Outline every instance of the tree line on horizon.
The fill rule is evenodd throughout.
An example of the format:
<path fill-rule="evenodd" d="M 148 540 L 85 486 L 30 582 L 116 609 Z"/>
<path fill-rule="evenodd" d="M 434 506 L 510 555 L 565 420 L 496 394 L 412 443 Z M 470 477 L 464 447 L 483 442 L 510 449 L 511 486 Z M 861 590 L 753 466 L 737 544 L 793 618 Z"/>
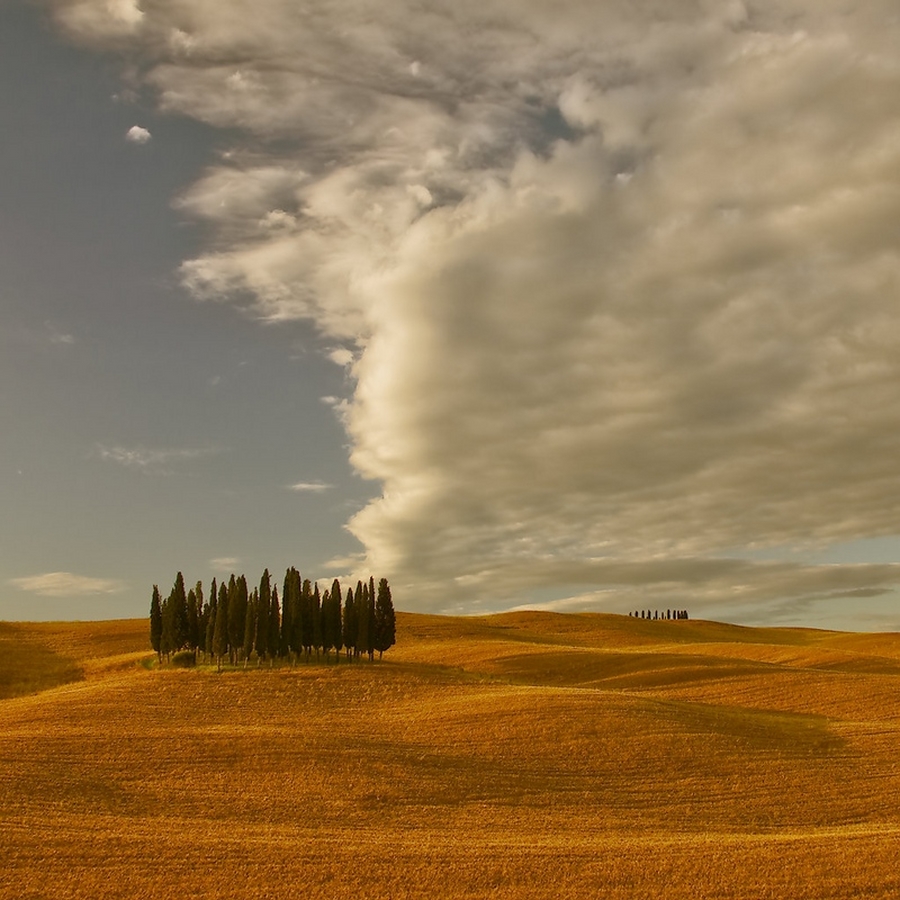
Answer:
<path fill-rule="evenodd" d="M 150 610 L 150 642 L 160 661 L 176 653 L 202 654 L 221 669 L 224 660 L 233 665 L 256 658 L 257 663 L 286 659 L 292 662 L 323 654 L 328 662 L 332 649 L 338 662 L 343 649 L 348 660 L 365 655 L 372 661 L 377 650 L 379 657 L 396 642 L 395 614 L 390 587 L 385 577 L 376 585 L 373 577 L 344 592 L 338 579 L 321 593 L 317 582 L 302 579 L 298 570 L 292 566 L 286 571 L 280 599 L 267 567 L 251 593 L 245 576 L 232 574 L 227 582 L 212 579 L 208 600 L 204 596 L 202 581 L 186 592 L 183 574 L 178 572 L 172 589 L 165 599 L 154 584 Z"/>
<path fill-rule="evenodd" d="M 663 612 L 658 610 L 640 610 L 628 613 L 629 617 L 657 620 L 686 620 L 690 618 L 687 610 L 676 610 L 668 609 Z"/>

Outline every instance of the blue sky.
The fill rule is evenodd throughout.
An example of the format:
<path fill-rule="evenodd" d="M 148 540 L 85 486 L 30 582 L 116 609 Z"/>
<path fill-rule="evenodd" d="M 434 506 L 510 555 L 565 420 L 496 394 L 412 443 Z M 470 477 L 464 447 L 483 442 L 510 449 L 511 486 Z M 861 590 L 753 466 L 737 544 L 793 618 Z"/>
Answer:
<path fill-rule="evenodd" d="M 0 7 L 0 417 L 0 618 L 15 619 L 103 618 L 146 614 L 153 582 L 166 589 L 179 569 L 189 581 L 296 566 L 309 578 L 388 576 L 399 609 L 473 613 L 533 605 L 566 611 L 688 607 L 693 614 L 747 623 L 898 630 L 900 451 L 899 72 L 894 58 L 900 23 L 891 3 L 794 0 L 683 2 L 637 8 L 584 2 L 434 4 L 217 0 L 15 0 Z"/>

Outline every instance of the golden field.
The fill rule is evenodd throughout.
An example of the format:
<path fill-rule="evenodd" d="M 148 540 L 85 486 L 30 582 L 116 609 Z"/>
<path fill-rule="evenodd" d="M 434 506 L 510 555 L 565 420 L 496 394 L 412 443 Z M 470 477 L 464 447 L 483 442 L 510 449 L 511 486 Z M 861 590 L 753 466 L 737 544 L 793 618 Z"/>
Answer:
<path fill-rule="evenodd" d="M 804 898 L 897 898 L 900 891 L 900 637 L 787 629 L 751 629 L 699 621 L 654 622 L 618 616 L 523 613 L 460 619 L 398 613 L 398 643 L 381 662 L 270 668 L 173 670 L 150 665 L 147 621 L 0 625 L 0 898 L 476 898 Z"/>

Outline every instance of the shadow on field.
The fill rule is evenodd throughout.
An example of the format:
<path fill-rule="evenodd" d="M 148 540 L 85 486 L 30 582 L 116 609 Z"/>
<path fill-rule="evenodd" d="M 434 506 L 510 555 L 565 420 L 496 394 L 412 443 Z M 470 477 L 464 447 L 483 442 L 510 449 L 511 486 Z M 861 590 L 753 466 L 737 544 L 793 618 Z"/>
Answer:
<path fill-rule="evenodd" d="M 37 693 L 44 690 L 84 679 L 84 673 L 80 666 L 72 659 L 58 653 L 36 641 L 19 626 L 7 623 L 0 623 L 0 700 Z"/>

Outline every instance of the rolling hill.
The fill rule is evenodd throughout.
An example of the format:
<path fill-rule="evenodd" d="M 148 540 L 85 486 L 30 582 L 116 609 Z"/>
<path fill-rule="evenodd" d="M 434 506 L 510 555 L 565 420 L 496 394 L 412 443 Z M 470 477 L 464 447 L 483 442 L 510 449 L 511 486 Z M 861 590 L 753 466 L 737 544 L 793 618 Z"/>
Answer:
<path fill-rule="evenodd" d="M 519 612 L 468 619 L 398 613 L 398 642 L 381 663 L 177 670 L 151 666 L 146 622 L 0 624 L 0 889 L 0 898 L 251 897 L 502 898 L 892 898 L 900 895 L 900 635 L 863 635 L 796 629 L 755 629 L 701 621 L 654 622 L 611 615 Z"/>

